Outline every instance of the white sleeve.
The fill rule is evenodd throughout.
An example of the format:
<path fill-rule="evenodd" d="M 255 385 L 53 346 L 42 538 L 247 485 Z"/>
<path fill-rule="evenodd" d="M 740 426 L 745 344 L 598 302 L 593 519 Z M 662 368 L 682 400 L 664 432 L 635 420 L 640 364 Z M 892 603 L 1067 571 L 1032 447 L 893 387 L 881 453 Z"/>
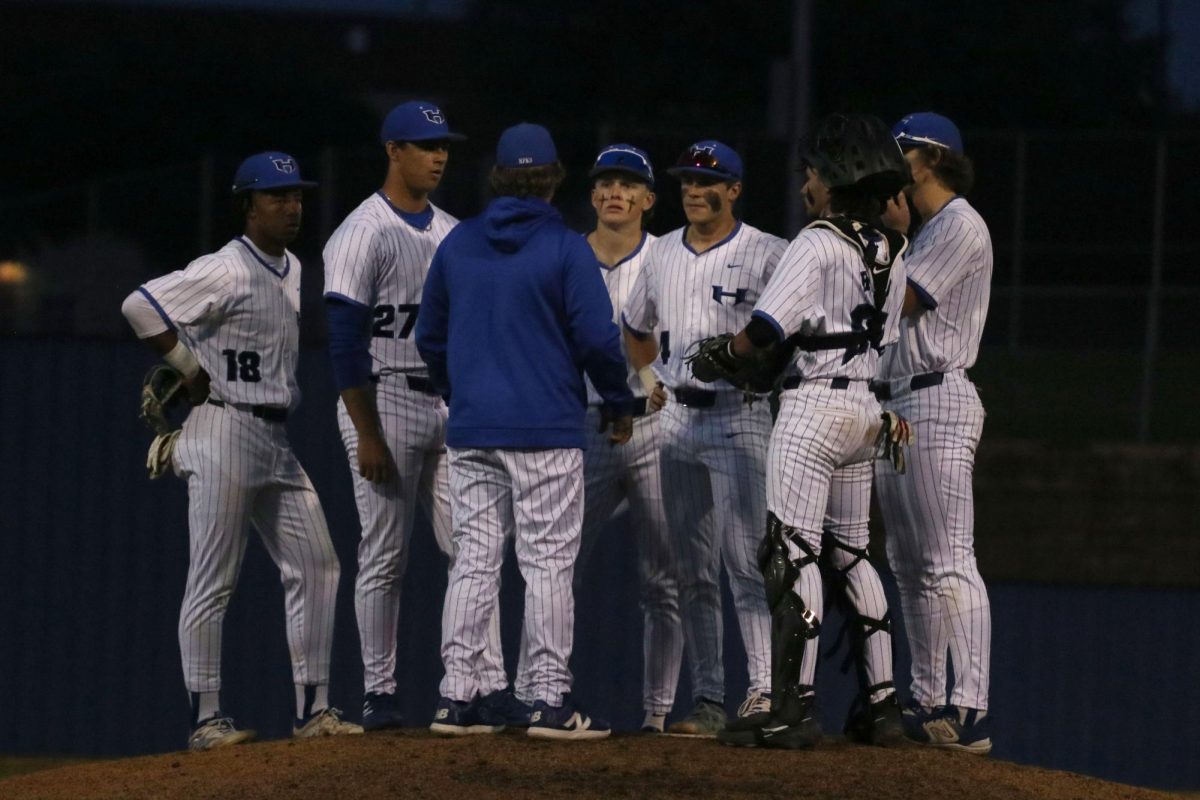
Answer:
<path fill-rule="evenodd" d="M 935 303 L 940 303 L 947 291 L 960 282 L 977 267 L 980 262 L 978 255 L 980 244 L 977 234 L 964 218 L 957 217 L 935 218 L 931 224 L 935 227 L 925 233 L 927 237 L 907 254 L 907 277 L 921 288 Z"/>
<path fill-rule="evenodd" d="M 374 307 L 377 301 L 376 268 L 376 230 L 360 223 L 344 222 L 332 235 L 323 251 L 325 280 L 324 295 L 350 301 L 360 306 Z"/>
<path fill-rule="evenodd" d="M 653 274 L 656 270 L 652 249 L 647 254 L 621 313 L 622 323 L 636 334 L 647 335 L 654 330 L 658 322 L 656 296 L 654 285 Z"/>
<path fill-rule="evenodd" d="M 827 311 L 820 305 L 819 293 L 820 261 L 824 244 L 820 237 L 803 231 L 785 250 L 769 282 L 755 308 L 754 314 L 772 323 L 781 339 L 798 332 L 817 333 L 823 331 Z"/>
<path fill-rule="evenodd" d="M 207 257 L 195 261 L 186 268 L 148 281 L 138 290 L 147 300 L 169 330 L 178 325 L 187 326 L 206 320 L 218 319 L 225 313 L 233 298 L 232 291 L 233 285 L 228 266 L 223 260 Z"/>
<path fill-rule="evenodd" d="M 769 282 L 777 268 L 784 254 L 789 247 L 789 243 L 784 239 L 770 235 L 764 235 L 765 245 L 767 252 L 764 260 L 763 279 L 765 282 Z"/>
<path fill-rule="evenodd" d="M 155 309 L 144 289 L 139 288 L 126 297 L 121 307 L 121 311 L 140 340 L 172 330 L 173 326 Z"/>

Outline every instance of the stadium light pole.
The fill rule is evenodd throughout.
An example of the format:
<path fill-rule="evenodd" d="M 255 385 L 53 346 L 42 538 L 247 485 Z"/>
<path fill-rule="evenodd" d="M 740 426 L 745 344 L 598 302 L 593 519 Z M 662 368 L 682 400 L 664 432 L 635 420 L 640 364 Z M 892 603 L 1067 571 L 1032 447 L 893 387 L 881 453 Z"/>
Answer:
<path fill-rule="evenodd" d="M 799 231 L 806 218 L 801 190 L 802 182 L 797 173 L 799 162 L 797 143 L 810 127 L 812 66 L 811 51 L 812 0 L 793 0 L 792 11 L 791 49 L 788 67 L 789 123 L 787 133 L 787 232 L 789 238 Z"/>

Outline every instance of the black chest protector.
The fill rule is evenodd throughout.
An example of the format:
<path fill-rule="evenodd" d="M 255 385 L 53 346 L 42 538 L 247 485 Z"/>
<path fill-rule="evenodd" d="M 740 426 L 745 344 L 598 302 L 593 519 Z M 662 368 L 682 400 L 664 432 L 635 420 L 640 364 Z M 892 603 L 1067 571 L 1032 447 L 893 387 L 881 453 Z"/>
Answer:
<path fill-rule="evenodd" d="M 881 350 L 881 342 L 887 314 L 883 309 L 888 295 L 892 267 L 907 249 L 908 241 L 906 237 L 888 229 L 879 230 L 868 224 L 844 217 L 834 217 L 814 221 L 806 228 L 823 228 L 831 231 L 854 247 L 859 252 L 864 264 L 864 287 L 871 285 L 873 303 L 860 305 L 851 310 L 852 332 L 824 335 L 793 334 L 784 343 L 808 352 L 835 349 L 846 349 L 846 354 L 843 363 L 866 351 L 868 346 Z"/>

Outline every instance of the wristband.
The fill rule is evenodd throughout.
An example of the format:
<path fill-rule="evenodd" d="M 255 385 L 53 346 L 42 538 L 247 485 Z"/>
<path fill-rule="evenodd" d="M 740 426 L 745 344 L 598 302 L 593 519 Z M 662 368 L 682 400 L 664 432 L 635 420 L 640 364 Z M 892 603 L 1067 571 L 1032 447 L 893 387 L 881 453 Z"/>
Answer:
<path fill-rule="evenodd" d="M 638 376 L 642 384 L 647 396 L 651 395 L 656 387 L 660 383 L 658 377 L 648 365 L 638 370 Z"/>
<path fill-rule="evenodd" d="M 183 374 L 184 378 L 189 380 L 195 377 L 200 371 L 200 365 L 192 353 L 180 340 L 172 349 L 163 356 L 165 362 Z"/>

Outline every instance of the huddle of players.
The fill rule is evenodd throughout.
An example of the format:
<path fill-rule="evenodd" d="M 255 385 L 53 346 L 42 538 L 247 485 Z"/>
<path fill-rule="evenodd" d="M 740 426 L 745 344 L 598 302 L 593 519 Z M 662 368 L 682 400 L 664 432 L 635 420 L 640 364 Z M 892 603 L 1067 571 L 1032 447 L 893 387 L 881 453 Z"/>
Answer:
<path fill-rule="evenodd" d="M 987 753 L 987 607 L 971 549 L 970 465 L 983 412 L 962 370 L 973 363 L 986 306 L 991 251 L 983 222 L 945 181 L 944 168 L 970 172 L 955 128 L 943 116 L 920 114 L 904 118 L 893 133 L 872 117 L 839 114 L 823 120 L 806 150 L 806 206 L 817 220 L 790 244 L 735 219 L 734 205 L 742 190 L 741 157 L 719 141 L 696 142 L 668 172 L 678 180 L 688 225 L 657 240 L 643 229 L 657 182 L 647 154 L 627 144 L 603 149 L 590 172 L 597 226 L 586 236 L 609 300 L 610 326 L 620 320 L 633 425 L 605 425 L 630 410 L 606 376 L 599 389 L 589 381 L 582 513 L 560 514 L 565 542 L 585 559 L 602 525 L 625 498 L 637 538 L 644 627 L 644 731 L 664 731 L 687 641 L 695 706 L 669 731 L 743 745 L 806 747 L 817 742 L 813 689 L 823 598 L 822 565 L 855 630 L 863 692 L 846 731 L 861 741 L 892 745 L 902 738 Z M 395 674 L 400 588 L 417 501 L 422 502 L 452 569 L 443 622 L 443 656 L 448 669 L 432 730 L 456 736 L 522 726 L 545 738 L 582 739 L 608 736 L 608 725 L 579 711 L 569 699 L 572 560 L 528 596 L 520 666 L 511 689 L 503 667 L 495 608 L 475 603 L 466 625 L 456 601 L 468 576 L 491 569 L 496 553 L 459 549 L 470 526 L 465 448 L 447 447 L 446 377 L 427 370 L 426 274 L 456 220 L 427 201 L 444 171 L 453 134 L 435 105 L 413 101 L 391 111 L 381 130 L 389 165 L 384 185 L 346 218 L 325 247 L 325 293 L 341 425 L 362 526 L 355 600 L 364 666 L 364 729 L 400 727 Z M 200 504 L 225 502 L 197 474 L 177 468 L 189 481 L 192 558 L 179 640 L 196 639 L 186 613 L 195 604 L 216 630 L 216 664 L 200 682 L 184 667 L 193 700 L 193 748 L 206 749 L 250 738 L 217 709 L 220 621 L 244 551 L 245 514 L 224 521 L 236 553 L 211 553 Z M 757 350 L 797 347 L 781 376 L 779 419 L 729 384 L 698 382 L 687 361 L 699 340 L 728 331 L 733 363 Z M 889 613 L 879 577 L 866 557 L 868 507 L 873 470 L 884 504 L 892 563 L 913 642 L 913 700 L 901 716 L 892 681 Z M 194 342 L 202 369 L 183 362 L 189 382 L 206 383 L 215 370 L 245 377 L 243 350 L 222 347 L 218 361 L 199 343 L 230 324 L 229 303 L 190 304 L 191 316 L 166 313 L 151 282 L 130 297 L 143 297 L 178 340 L 154 345 L 175 365 L 183 341 Z M 323 655 L 294 647 L 299 735 L 316 715 L 329 721 L 319 735 L 360 732 L 326 704 L 329 635 L 322 629 Z M 725 563 L 749 664 L 750 690 L 731 721 L 725 712 L 719 572 Z M 272 273 L 298 277 L 299 263 L 284 249 L 282 267 L 264 262 L 253 214 L 260 195 L 295 198 L 296 214 L 275 238 L 285 245 L 299 228 L 299 170 L 289 158 L 286 171 L 234 192 L 250 195 L 246 236 L 235 240 Z M 279 557 L 270 545 L 297 517 L 279 512 L 276 475 L 254 489 L 273 496 L 249 512 L 289 586 L 289 635 L 294 585 L 314 583 L 309 561 Z M 497 163 L 516 173 L 560 166 L 545 129 L 519 125 L 502 136 Z M 874 460 L 881 416 L 877 393 L 911 423 L 917 433 L 906 474 Z M 295 403 L 295 391 L 276 406 L 267 397 L 225 395 L 216 381 L 193 394 L 260 423 Z M 942 314 L 966 276 L 975 277 L 974 325 Z M 328 544 L 319 505 L 296 537 Z M 906 186 L 925 223 L 909 247 Z M 512 497 L 499 546 L 527 511 Z M 945 351 L 943 328 L 972 340 L 930 367 Z M 923 235 L 950 210 L 957 224 L 936 238 Z M 294 341 L 282 360 L 285 382 L 294 389 Z M 952 605 L 963 593 L 973 597 L 969 625 Z M 947 704 L 946 650 L 954 661 L 956 681 Z M 143 339 L 159 332 L 126 308 Z M 332 597 L 323 597 L 315 616 L 332 620 Z M 202 439 L 193 411 L 182 436 Z M 517 489 L 529 468 L 507 466 Z M 966 580 L 965 591 L 951 596 L 945 580 Z M 455 487 L 446 461 L 459 458 Z M 921 392 L 938 393 L 937 403 L 920 403 Z M 301 674 L 324 657 L 324 672 Z M 202 259 L 178 275 L 203 271 Z M 522 181 L 505 188 L 521 199 Z"/>

